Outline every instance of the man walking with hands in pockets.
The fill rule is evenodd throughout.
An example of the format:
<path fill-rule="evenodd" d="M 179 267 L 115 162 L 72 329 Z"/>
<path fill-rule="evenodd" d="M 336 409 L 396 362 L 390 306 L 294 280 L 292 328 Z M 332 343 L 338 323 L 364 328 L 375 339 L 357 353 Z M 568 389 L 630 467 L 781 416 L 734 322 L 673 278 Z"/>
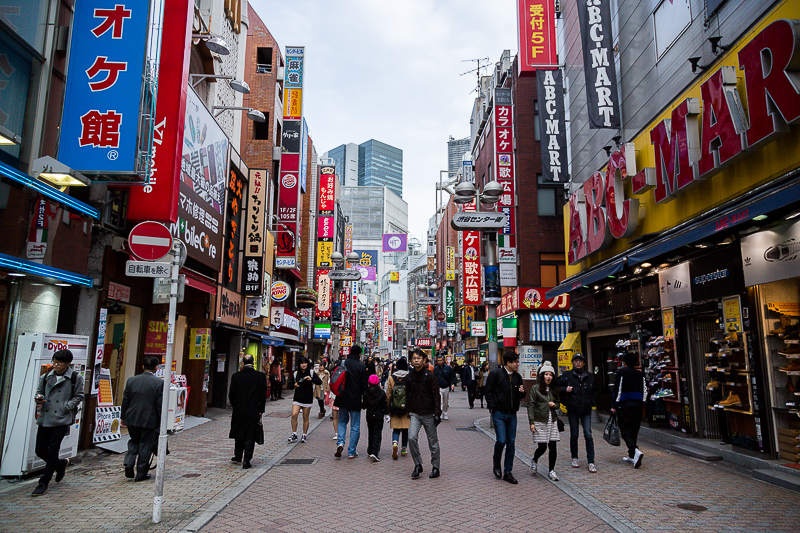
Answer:
<path fill-rule="evenodd" d="M 485 389 L 486 398 L 496 436 L 493 458 L 493 473 L 497 479 L 502 479 L 512 484 L 519 483 L 512 473 L 515 450 L 515 441 L 517 425 L 517 413 L 524 390 L 522 378 L 518 372 L 519 364 L 518 354 L 511 350 L 506 350 L 503 354 L 503 366 L 499 366 L 491 371 L 487 379 Z M 504 467 L 501 471 L 501 459 L 505 447 L 505 456 Z"/>

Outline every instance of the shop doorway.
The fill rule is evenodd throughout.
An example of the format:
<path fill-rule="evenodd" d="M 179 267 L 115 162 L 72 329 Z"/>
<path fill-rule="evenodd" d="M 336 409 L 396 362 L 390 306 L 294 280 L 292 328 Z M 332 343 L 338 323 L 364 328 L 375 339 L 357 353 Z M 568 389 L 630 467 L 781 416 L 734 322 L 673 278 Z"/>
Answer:
<path fill-rule="evenodd" d="M 705 353 L 709 350 L 710 340 L 719 330 L 715 316 L 696 316 L 688 319 L 684 330 L 688 334 L 684 335 L 685 341 L 680 349 L 689 355 L 686 367 L 689 371 L 689 380 L 690 404 L 694 415 L 695 431 L 699 437 L 710 439 L 720 439 L 720 430 L 718 418 L 718 411 L 707 409 L 707 405 L 713 404 L 717 399 L 712 398 L 713 391 L 706 390 L 705 369 Z"/>

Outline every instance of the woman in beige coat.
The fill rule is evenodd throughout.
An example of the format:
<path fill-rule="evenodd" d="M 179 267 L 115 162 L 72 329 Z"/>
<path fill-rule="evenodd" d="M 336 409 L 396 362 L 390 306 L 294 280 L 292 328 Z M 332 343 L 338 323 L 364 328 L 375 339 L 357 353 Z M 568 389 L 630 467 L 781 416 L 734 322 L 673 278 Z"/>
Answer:
<path fill-rule="evenodd" d="M 400 451 L 400 455 L 407 456 L 408 436 L 408 432 L 410 425 L 410 416 L 407 407 L 404 410 L 402 407 L 392 404 L 393 391 L 395 387 L 406 387 L 406 382 L 408 375 L 408 361 L 404 358 L 400 358 L 395 365 L 395 369 L 386 382 L 386 392 L 390 413 L 390 426 L 392 430 L 392 456 L 393 460 L 397 460 L 398 456 L 398 445 L 402 444 Z M 405 394 L 398 394 L 398 402 L 401 396 L 405 400 Z"/>
<path fill-rule="evenodd" d="M 319 364 L 317 374 L 323 383 L 314 386 L 314 396 L 317 401 L 319 408 L 318 418 L 324 418 L 326 413 L 325 404 L 325 400 L 328 396 L 330 390 L 329 386 L 330 378 L 330 373 L 327 369 L 327 362 L 324 358 Z"/>

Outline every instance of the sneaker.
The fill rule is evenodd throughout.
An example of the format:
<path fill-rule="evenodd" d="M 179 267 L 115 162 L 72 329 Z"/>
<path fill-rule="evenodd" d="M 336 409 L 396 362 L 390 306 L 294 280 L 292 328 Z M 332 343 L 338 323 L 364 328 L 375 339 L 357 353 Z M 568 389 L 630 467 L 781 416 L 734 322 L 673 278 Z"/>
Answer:
<path fill-rule="evenodd" d="M 380 458 L 375 454 L 369 454 L 369 457 L 372 461 L 374 463 L 380 462 Z"/>
<path fill-rule="evenodd" d="M 591 473 L 597 473 L 597 468 L 595 464 L 593 463 L 589 463 L 588 466 L 588 471 Z"/>
<path fill-rule="evenodd" d="M 303 434 L 300 440 L 300 443 L 306 443 L 307 439 L 307 435 L 305 434 Z"/>
<path fill-rule="evenodd" d="M 392 445 L 392 458 L 393 460 L 397 460 L 398 458 L 398 444 L 395 440 Z"/>
<path fill-rule="evenodd" d="M 442 420 L 449 420 L 448 414 L 445 411 L 442 416 Z"/>
<path fill-rule="evenodd" d="M 297 441 L 298 439 L 298 437 L 296 433 L 292 433 L 290 437 L 287 439 L 288 443 L 293 443 Z"/>
<path fill-rule="evenodd" d="M 408 452 L 407 453 L 407 448 L 403 447 L 402 449 L 401 447 L 401 456 L 407 456 Z"/>
<path fill-rule="evenodd" d="M 348 454 L 347 458 L 349 459 L 353 459 L 359 456 L 358 455 L 357 453 L 351 454 L 353 455 Z"/>
<path fill-rule="evenodd" d="M 571 466 L 574 468 L 579 468 L 579 462 L 577 458 L 572 458 L 571 462 Z"/>
<path fill-rule="evenodd" d="M 331 439 L 332 440 L 338 440 L 338 435 L 337 433 L 333 433 Z"/>
<path fill-rule="evenodd" d="M 625 462 L 632 463 L 634 459 L 627 456 L 623 456 L 622 461 Z"/>
<path fill-rule="evenodd" d="M 551 470 L 548 475 L 549 479 L 553 481 L 558 481 L 559 479 L 555 471 L 553 470 Z"/>
<path fill-rule="evenodd" d="M 342 444 L 338 444 L 337 447 L 335 454 L 334 454 L 336 458 L 341 458 L 343 449 L 343 445 Z"/>
<path fill-rule="evenodd" d="M 637 448 L 636 449 L 634 454 L 634 458 L 632 460 L 635 469 L 638 469 L 641 465 L 643 456 L 643 452 Z"/>
<path fill-rule="evenodd" d="M 537 463 L 532 461 L 529 468 L 530 472 L 532 475 L 536 475 L 538 470 L 538 466 Z"/>

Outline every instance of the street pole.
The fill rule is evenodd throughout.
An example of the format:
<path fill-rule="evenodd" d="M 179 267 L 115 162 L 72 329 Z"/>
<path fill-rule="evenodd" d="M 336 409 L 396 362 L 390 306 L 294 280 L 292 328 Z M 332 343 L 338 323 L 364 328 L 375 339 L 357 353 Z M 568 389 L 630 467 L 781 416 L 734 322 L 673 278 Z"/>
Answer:
<path fill-rule="evenodd" d="M 496 307 L 497 303 L 492 299 L 484 297 L 487 309 L 487 333 L 492 333 L 489 338 L 488 345 L 488 360 L 490 369 L 495 368 L 498 364 L 497 322 Z M 485 249 L 486 262 L 487 266 L 492 267 L 497 265 L 497 255 L 496 232 L 487 232 L 487 245 Z M 492 323 L 495 326 L 490 330 Z"/>
<path fill-rule="evenodd" d="M 164 498 L 163 493 L 164 475 L 168 438 L 168 417 L 175 330 L 175 323 L 179 274 L 181 259 L 181 242 L 176 239 L 173 243 L 171 269 L 168 320 L 168 327 L 163 384 L 161 413 L 157 460 L 157 465 L 152 519 L 153 523 L 160 523 L 162 506 Z"/>

